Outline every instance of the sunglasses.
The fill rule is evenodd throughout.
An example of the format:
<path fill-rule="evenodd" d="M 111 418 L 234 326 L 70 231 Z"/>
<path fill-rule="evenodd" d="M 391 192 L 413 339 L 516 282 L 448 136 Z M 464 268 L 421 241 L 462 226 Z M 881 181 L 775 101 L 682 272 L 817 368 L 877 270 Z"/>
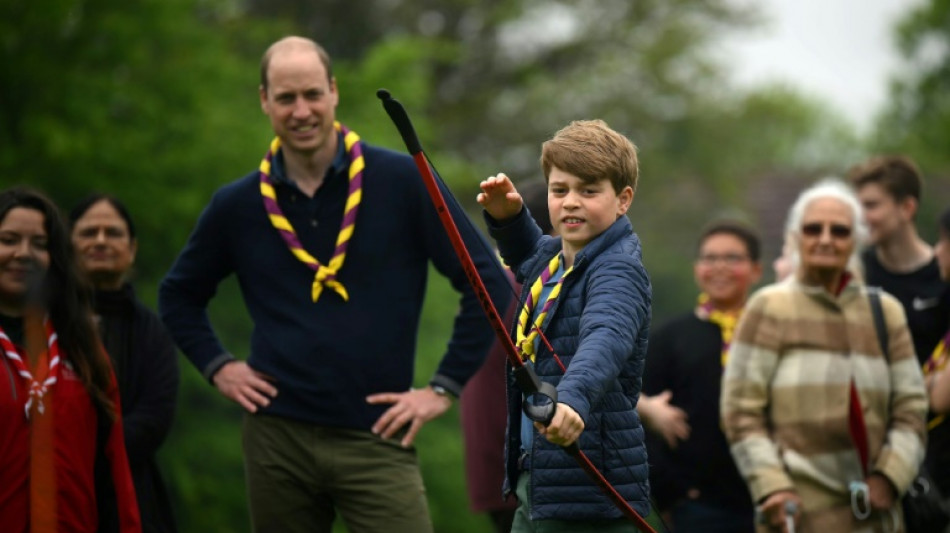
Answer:
<path fill-rule="evenodd" d="M 850 226 L 842 224 L 832 224 L 828 225 L 821 223 L 807 223 L 800 228 L 803 235 L 811 237 L 819 237 L 823 234 L 825 227 L 829 228 L 830 235 L 834 238 L 839 239 L 845 239 L 851 236 L 852 232 L 852 228 Z"/>

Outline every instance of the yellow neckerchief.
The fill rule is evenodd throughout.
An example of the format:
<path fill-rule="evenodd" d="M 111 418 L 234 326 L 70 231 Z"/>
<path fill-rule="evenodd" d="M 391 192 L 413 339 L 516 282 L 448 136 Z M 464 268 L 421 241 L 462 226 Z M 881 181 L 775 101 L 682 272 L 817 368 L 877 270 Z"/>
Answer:
<path fill-rule="evenodd" d="M 721 365 L 724 370 L 728 360 L 729 349 L 735 329 L 741 315 L 741 309 L 736 311 L 723 311 L 714 307 L 708 295 L 703 292 L 698 296 L 695 314 L 699 319 L 713 323 L 720 327 L 722 339 L 721 356 Z"/>

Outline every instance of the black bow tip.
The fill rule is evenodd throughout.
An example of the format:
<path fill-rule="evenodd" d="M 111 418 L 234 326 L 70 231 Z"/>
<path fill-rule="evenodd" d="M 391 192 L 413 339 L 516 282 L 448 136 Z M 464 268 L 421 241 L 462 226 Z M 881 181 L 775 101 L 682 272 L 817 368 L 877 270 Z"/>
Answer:
<path fill-rule="evenodd" d="M 393 99 L 389 91 L 385 89 L 378 89 L 376 93 L 377 96 L 380 100 L 385 101 Z"/>

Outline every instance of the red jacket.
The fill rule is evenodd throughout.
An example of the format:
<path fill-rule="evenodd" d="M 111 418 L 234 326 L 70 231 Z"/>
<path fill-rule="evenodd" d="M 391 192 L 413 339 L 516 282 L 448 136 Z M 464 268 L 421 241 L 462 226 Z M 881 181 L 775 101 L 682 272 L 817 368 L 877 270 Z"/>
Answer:
<path fill-rule="evenodd" d="M 61 370 L 58 379 L 43 399 L 48 411 L 33 416 L 53 416 L 53 443 L 55 498 L 47 501 L 55 505 L 57 530 L 61 533 L 96 533 L 101 522 L 98 515 L 95 470 L 97 447 L 98 415 L 90 396 L 76 375 L 66 363 Z M 31 426 L 25 415 L 26 381 L 14 371 L 9 359 L 0 350 L 0 523 L 5 533 L 27 533 L 30 528 L 30 454 Z M 119 533 L 139 533 L 142 529 L 124 444 L 121 419 L 117 417 L 102 444 L 102 455 L 108 463 L 112 479 L 100 484 L 114 490 Z M 114 380 L 110 396 L 119 411 L 118 389 Z"/>

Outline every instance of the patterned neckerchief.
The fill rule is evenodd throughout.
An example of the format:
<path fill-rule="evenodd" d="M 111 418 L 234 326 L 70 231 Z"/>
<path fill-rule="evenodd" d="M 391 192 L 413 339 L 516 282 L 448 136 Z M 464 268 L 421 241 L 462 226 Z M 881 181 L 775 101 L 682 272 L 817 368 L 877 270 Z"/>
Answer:
<path fill-rule="evenodd" d="M 532 285 L 525 303 L 521 310 L 516 329 L 516 343 L 521 353 L 523 359 L 535 360 L 535 354 L 534 341 L 538 336 L 542 325 L 547 314 L 558 298 L 563 282 L 573 270 L 573 266 L 567 268 L 547 296 L 546 300 L 541 308 L 541 312 L 536 316 L 529 329 L 529 323 L 531 316 L 540 303 L 539 300 L 544 286 L 561 267 L 562 256 L 559 252 L 549 262 L 547 267 Z"/>
<path fill-rule="evenodd" d="M 736 311 L 723 311 L 714 307 L 707 293 L 701 293 L 698 298 L 695 314 L 699 319 L 716 324 L 720 327 L 722 339 L 721 354 L 721 366 L 724 369 L 728 360 L 729 349 L 735 330 L 737 324 L 741 315 L 741 309 Z"/>
<path fill-rule="evenodd" d="M 271 143 L 270 148 L 260 165 L 260 188 L 265 208 L 271 223 L 279 233 L 295 257 L 316 272 L 311 292 L 313 302 L 317 301 L 325 287 L 331 289 L 342 297 L 344 301 L 348 301 L 348 294 L 341 282 L 337 280 L 337 275 L 343 264 L 348 243 L 353 234 L 357 214 L 362 195 L 362 181 L 365 162 L 362 153 L 362 144 L 358 135 L 338 122 L 334 122 L 335 129 L 343 134 L 346 151 L 349 157 L 349 190 L 343 216 L 334 251 L 328 265 L 324 266 L 318 260 L 305 250 L 289 220 L 285 217 L 277 201 L 276 193 L 270 175 L 273 158 L 280 147 L 280 140 L 276 137 Z"/>

